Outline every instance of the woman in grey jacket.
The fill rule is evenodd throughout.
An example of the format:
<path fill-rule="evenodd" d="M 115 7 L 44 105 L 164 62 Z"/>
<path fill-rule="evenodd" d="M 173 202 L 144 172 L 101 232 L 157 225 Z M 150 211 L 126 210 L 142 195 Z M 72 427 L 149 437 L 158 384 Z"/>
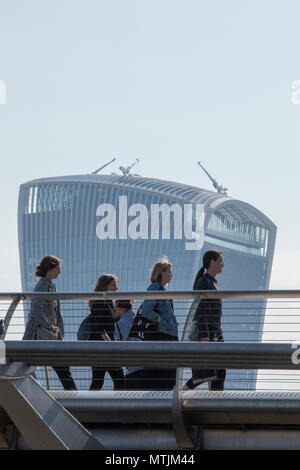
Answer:
<path fill-rule="evenodd" d="M 64 328 L 63 319 L 60 310 L 60 304 L 59 300 L 47 300 L 35 298 L 31 302 L 30 307 L 30 311 L 24 335 L 22 340 L 33 340 L 44 339 L 63 340 L 64 334 Z M 40 278 L 34 288 L 34 292 L 55 292 L 56 288 L 52 281 L 58 277 L 61 271 L 61 266 L 62 260 L 54 256 L 48 255 L 41 260 L 40 264 L 36 266 L 35 275 Z M 59 367 L 53 367 L 59 378 L 65 390 L 76 390 L 75 384 L 70 372 L 69 367 L 63 366 Z"/>

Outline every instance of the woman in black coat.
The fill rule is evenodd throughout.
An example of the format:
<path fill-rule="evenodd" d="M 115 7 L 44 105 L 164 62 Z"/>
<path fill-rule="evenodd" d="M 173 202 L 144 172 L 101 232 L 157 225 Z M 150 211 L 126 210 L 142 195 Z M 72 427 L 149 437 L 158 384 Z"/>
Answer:
<path fill-rule="evenodd" d="M 114 334 L 115 326 L 113 302 L 110 300 L 98 300 L 89 302 L 89 307 L 91 311 L 90 317 L 91 331 L 89 338 L 89 340 L 96 341 L 114 341 L 115 339 Z M 105 373 L 108 372 L 114 383 L 114 390 L 119 390 L 124 388 L 124 374 L 122 368 L 105 368 L 92 367 L 92 380 L 90 390 L 99 390 L 102 388 L 104 381 Z M 118 279 L 114 276 L 110 274 L 102 274 L 99 278 L 94 289 L 95 292 L 99 292 L 116 291 L 118 288 Z"/>
<path fill-rule="evenodd" d="M 221 326 L 222 306 L 222 299 L 202 299 L 199 304 L 194 317 L 192 332 L 190 336 L 190 340 L 195 341 L 208 342 L 224 342 Z M 193 285 L 193 290 L 217 290 L 217 283 L 216 276 L 222 272 L 224 265 L 223 257 L 221 252 L 216 250 L 210 250 L 205 253 L 203 257 L 203 266 L 198 272 Z M 192 369 L 192 376 L 187 382 L 183 389 L 187 390 L 192 389 L 205 382 L 209 382 L 209 386 L 210 390 L 223 390 L 227 370 L 221 369 L 216 370 L 212 369 Z"/>

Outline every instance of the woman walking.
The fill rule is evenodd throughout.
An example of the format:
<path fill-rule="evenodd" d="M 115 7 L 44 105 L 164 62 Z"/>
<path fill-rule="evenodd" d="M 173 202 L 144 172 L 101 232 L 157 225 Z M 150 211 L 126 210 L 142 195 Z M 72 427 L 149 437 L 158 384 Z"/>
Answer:
<path fill-rule="evenodd" d="M 136 314 L 133 310 L 133 306 L 132 301 L 128 300 L 117 300 L 114 305 L 115 315 L 116 320 L 115 329 L 115 339 L 122 341 L 139 341 L 141 340 L 135 337 L 130 337 L 130 333 Z M 144 370 L 142 367 L 128 366 L 126 368 L 125 383 L 124 388 L 127 390 L 138 390 L 143 389 L 143 374 Z"/>
<path fill-rule="evenodd" d="M 115 327 L 113 302 L 110 300 L 97 300 L 89 302 L 89 307 L 91 311 L 90 317 L 91 329 L 89 340 L 94 341 L 115 341 L 114 333 Z M 124 388 L 124 374 L 122 368 L 104 368 L 92 367 L 92 380 L 90 390 L 99 390 L 102 388 L 104 381 L 105 373 L 108 372 L 114 383 L 114 390 L 119 390 Z M 116 291 L 118 288 L 118 278 L 111 274 L 102 274 L 99 278 L 94 289 L 95 292 L 99 292 Z"/>
<path fill-rule="evenodd" d="M 206 341 L 224 342 L 221 326 L 222 306 L 222 299 L 202 299 L 199 303 L 193 322 L 194 323 L 190 337 L 190 340 L 208 342 Z M 193 287 L 194 290 L 217 290 L 217 283 L 216 276 L 222 272 L 224 265 L 223 257 L 221 252 L 217 250 L 210 250 L 205 253 L 203 257 L 203 266 L 199 271 L 196 276 Z M 210 382 L 210 390 L 223 390 L 226 374 L 226 370 L 200 369 L 192 369 L 192 377 L 187 382 L 183 389 L 193 389 L 205 382 Z"/>
<path fill-rule="evenodd" d="M 164 299 L 156 300 L 154 299 L 144 300 L 141 309 L 141 315 L 151 321 L 157 323 L 156 331 L 153 332 L 152 341 L 178 341 L 178 324 L 174 312 L 173 301 L 170 299 Z M 174 387 L 176 380 L 176 369 L 143 369 L 144 382 L 143 389 L 150 390 L 154 389 L 161 390 L 169 390 Z M 150 276 L 151 283 L 147 290 L 150 291 L 156 291 L 160 290 L 164 291 L 172 279 L 172 265 L 167 258 L 161 258 L 153 265 Z"/>
<path fill-rule="evenodd" d="M 24 335 L 22 340 L 63 340 L 64 336 L 64 324 L 60 309 L 60 300 L 44 300 L 36 298 L 31 301 L 30 307 L 30 311 Z M 41 260 L 40 264 L 36 266 L 35 275 L 40 278 L 34 288 L 34 292 L 55 292 L 56 288 L 52 281 L 58 277 L 61 272 L 61 266 L 62 260 L 54 256 L 48 255 Z M 59 378 L 65 390 L 76 390 L 75 384 L 70 372 L 69 366 L 61 366 L 59 367 L 53 367 Z"/>

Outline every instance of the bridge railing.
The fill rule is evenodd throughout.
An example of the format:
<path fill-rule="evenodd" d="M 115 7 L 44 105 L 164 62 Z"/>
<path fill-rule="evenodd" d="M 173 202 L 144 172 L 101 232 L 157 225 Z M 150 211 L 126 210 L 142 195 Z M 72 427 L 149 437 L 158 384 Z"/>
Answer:
<path fill-rule="evenodd" d="M 118 364 L 123 367 L 132 365 L 152 367 L 151 361 L 161 367 L 170 366 L 180 368 L 179 379 L 182 386 L 191 375 L 191 367 L 227 368 L 225 389 L 250 390 L 300 390 L 300 373 L 297 362 L 298 358 L 297 342 L 300 341 L 300 290 L 269 291 L 181 291 L 93 293 L 89 292 L 65 293 L 0 293 L 0 317 L 5 319 L 5 337 L 7 354 L 16 354 L 29 360 L 29 351 L 41 356 L 36 378 L 47 388 L 60 389 L 61 385 L 51 367 L 50 356 L 44 357 L 48 347 L 53 351 L 53 345 L 36 342 L 32 344 L 19 342 L 23 335 L 30 308 L 30 301 L 35 298 L 61 300 L 61 308 L 65 324 L 65 341 L 55 343 L 56 354 L 72 366 L 72 374 L 79 389 L 88 390 L 91 379 L 91 365 L 97 365 L 98 356 L 101 356 L 101 365 L 106 367 Z M 119 342 L 110 344 L 105 342 L 89 342 L 84 344 L 75 340 L 79 324 L 89 313 L 88 300 L 105 299 L 113 300 L 122 299 L 134 299 L 134 311 L 144 299 L 173 299 L 176 317 L 179 324 L 180 339 L 184 343 L 147 343 Z M 225 343 L 187 343 L 193 323 L 193 317 L 199 301 L 204 298 L 223 300 L 222 326 Z M 111 388 L 113 383 L 107 378 L 104 388 Z M 206 383 L 199 388 L 207 388 Z M 168 361 L 165 366 L 164 360 Z"/>

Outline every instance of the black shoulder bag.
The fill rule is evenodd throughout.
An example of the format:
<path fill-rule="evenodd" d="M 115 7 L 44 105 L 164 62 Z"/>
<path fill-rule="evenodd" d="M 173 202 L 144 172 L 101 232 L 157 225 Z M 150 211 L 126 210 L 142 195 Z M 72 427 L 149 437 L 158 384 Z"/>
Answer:
<path fill-rule="evenodd" d="M 155 334 L 158 328 L 159 324 L 158 322 L 153 322 L 151 321 L 140 313 L 141 312 L 142 304 L 138 310 L 136 314 L 130 331 L 128 337 L 137 338 L 144 341 L 151 341 L 155 340 Z M 158 302 L 153 309 L 156 313 L 160 313 L 157 308 Z"/>

